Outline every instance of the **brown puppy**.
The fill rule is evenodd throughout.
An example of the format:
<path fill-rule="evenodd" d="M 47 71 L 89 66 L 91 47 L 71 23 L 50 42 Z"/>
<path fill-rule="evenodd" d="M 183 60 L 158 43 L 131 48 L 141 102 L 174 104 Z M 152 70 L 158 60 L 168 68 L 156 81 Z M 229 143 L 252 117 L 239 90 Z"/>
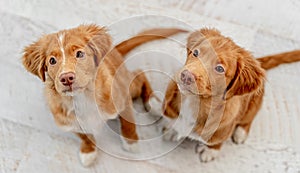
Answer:
<path fill-rule="evenodd" d="M 251 124 L 256 114 L 261 107 L 264 91 L 265 69 L 269 69 L 283 63 L 295 62 L 300 60 L 300 51 L 295 51 L 258 59 L 254 59 L 251 53 L 235 44 L 230 38 L 222 36 L 220 32 L 214 29 L 202 29 L 191 34 L 190 35 L 187 42 L 187 59 L 184 66 L 175 77 L 175 81 L 170 82 L 166 92 L 163 104 L 163 114 L 172 120 L 170 130 L 164 137 L 170 140 L 177 140 L 184 137 L 188 137 L 195 140 L 203 142 L 206 145 L 197 145 L 197 152 L 199 152 L 201 161 L 206 162 L 214 159 L 223 142 L 231 137 L 235 143 L 240 144 L 246 140 Z"/>
<path fill-rule="evenodd" d="M 46 35 L 24 49 L 23 64 L 28 71 L 37 76 L 45 83 L 45 93 L 47 101 L 56 123 L 59 127 L 66 131 L 75 132 L 82 140 L 80 155 L 81 162 L 85 166 L 92 164 L 96 158 L 97 152 L 95 141 L 95 137 L 105 121 L 109 119 L 114 119 L 119 117 L 121 125 L 121 134 L 123 138 L 123 147 L 127 150 L 132 151 L 136 150 L 138 138 L 134 121 L 132 106 L 132 98 L 136 98 L 141 96 L 146 105 L 152 93 L 152 90 L 146 76 L 139 70 L 132 73 L 128 71 L 123 63 L 123 56 L 133 48 L 145 42 L 156 39 L 164 38 L 168 36 L 183 31 L 176 29 L 155 29 L 146 31 L 137 36 L 122 43 L 115 48 L 112 47 L 111 38 L 106 32 L 105 28 L 94 25 L 80 25 L 79 27 L 67 30 L 63 30 L 56 33 Z"/>

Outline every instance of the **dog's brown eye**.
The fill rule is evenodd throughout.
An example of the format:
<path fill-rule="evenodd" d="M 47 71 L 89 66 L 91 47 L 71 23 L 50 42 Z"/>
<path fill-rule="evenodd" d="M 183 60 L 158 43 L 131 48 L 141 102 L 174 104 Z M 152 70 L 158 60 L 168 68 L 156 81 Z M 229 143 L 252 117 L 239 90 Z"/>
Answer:
<path fill-rule="evenodd" d="M 217 65 L 215 68 L 215 70 L 219 73 L 224 73 L 225 71 L 223 67 L 221 66 L 223 65 Z"/>
<path fill-rule="evenodd" d="M 193 52 L 193 56 L 196 57 L 198 57 L 199 53 L 199 52 L 196 48 Z"/>
<path fill-rule="evenodd" d="M 54 57 L 51 57 L 49 61 L 50 64 L 52 65 L 56 64 L 57 61 L 56 60 Z"/>
<path fill-rule="evenodd" d="M 76 54 L 76 58 L 83 58 L 85 54 L 83 54 L 85 53 L 81 51 L 77 51 Z"/>

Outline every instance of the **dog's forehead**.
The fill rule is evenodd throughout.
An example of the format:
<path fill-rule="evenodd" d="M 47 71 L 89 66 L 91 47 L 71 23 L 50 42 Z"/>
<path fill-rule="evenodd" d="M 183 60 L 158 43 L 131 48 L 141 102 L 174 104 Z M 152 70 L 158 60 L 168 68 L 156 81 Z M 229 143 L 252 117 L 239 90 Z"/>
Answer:
<path fill-rule="evenodd" d="M 213 38 L 214 39 L 208 39 L 195 47 L 197 49 L 201 51 L 200 55 L 198 59 L 194 58 L 193 55 L 189 56 L 188 58 L 190 63 L 194 62 L 198 63 L 197 59 L 198 60 L 205 64 L 214 66 L 214 65 L 218 64 L 222 64 L 226 69 L 231 68 L 231 69 L 235 69 L 236 65 L 238 49 L 238 47 L 233 47 L 230 42 L 227 41 L 229 40 L 225 40 Z"/>
<path fill-rule="evenodd" d="M 63 30 L 65 31 L 61 31 L 56 34 L 56 39 L 58 44 L 60 44 L 64 46 L 67 46 L 65 45 L 72 43 L 81 42 L 85 41 L 83 39 L 84 36 L 83 35 L 76 32 L 72 32 L 72 30 Z"/>
<path fill-rule="evenodd" d="M 48 50 L 51 49 L 60 49 L 62 48 L 67 49 L 71 47 L 82 47 L 86 46 L 87 42 L 87 40 L 85 39 L 83 34 L 76 32 L 75 32 L 72 30 L 64 30 L 50 35 L 51 38 L 49 43 L 48 46 Z"/>
<path fill-rule="evenodd" d="M 238 52 L 240 49 L 240 47 L 235 44 L 230 38 L 222 36 L 217 36 L 219 37 L 214 37 L 207 40 L 205 44 L 206 51 L 207 50 L 212 51 L 216 54 L 218 58 L 222 58 L 223 59 L 228 57 L 229 58 L 234 58 L 234 54 L 238 53 Z"/>
<path fill-rule="evenodd" d="M 200 51 L 202 54 L 203 55 L 211 55 L 209 56 L 213 55 L 217 55 L 215 54 L 217 53 L 215 48 L 208 39 L 207 41 L 202 42 L 199 46 Z"/>

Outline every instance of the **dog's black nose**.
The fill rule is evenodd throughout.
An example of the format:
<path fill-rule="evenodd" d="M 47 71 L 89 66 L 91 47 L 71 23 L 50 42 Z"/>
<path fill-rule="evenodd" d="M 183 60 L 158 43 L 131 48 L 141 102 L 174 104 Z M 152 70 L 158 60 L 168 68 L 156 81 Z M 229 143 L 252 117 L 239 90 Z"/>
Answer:
<path fill-rule="evenodd" d="M 68 85 L 72 85 L 74 83 L 75 79 L 75 74 L 72 72 L 69 72 L 61 74 L 59 78 L 61 83 L 66 86 Z"/>
<path fill-rule="evenodd" d="M 184 83 L 182 84 L 188 85 L 192 85 L 190 84 L 194 83 L 195 79 L 193 74 L 189 71 L 187 70 L 183 70 L 185 71 L 181 72 L 181 81 Z"/>

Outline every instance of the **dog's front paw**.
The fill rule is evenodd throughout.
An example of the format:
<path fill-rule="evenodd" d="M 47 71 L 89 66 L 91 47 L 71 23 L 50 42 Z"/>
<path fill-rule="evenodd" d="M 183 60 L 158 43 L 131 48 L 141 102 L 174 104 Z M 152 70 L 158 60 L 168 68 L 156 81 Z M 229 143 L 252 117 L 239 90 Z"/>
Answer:
<path fill-rule="evenodd" d="M 175 142 L 180 140 L 180 138 L 177 132 L 173 129 L 172 128 L 170 129 L 164 127 L 162 131 L 163 135 L 163 140 L 168 141 L 170 141 Z"/>
<path fill-rule="evenodd" d="M 148 112 L 152 115 L 158 116 L 162 116 L 162 104 L 160 100 L 155 96 L 152 96 L 149 100 L 145 105 L 145 108 L 147 112 Z"/>
<path fill-rule="evenodd" d="M 134 153 L 138 153 L 139 151 L 139 143 L 137 142 L 129 142 L 123 139 L 122 142 L 122 146 L 124 150 Z"/>
<path fill-rule="evenodd" d="M 218 156 L 219 150 L 214 149 L 210 148 L 203 144 L 197 144 L 195 152 L 199 154 L 199 158 L 201 162 L 209 162 L 213 160 Z"/>
<path fill-rule="evenodd" d="M 241 144 L 244 143 L 247 138 L 247 133 L 242 127 L 238 126 L 235 130 L 232 137 L 233 142 L 237 144 Z"/>
<path fill-rule="evenodd" d="M 80 151 L 79 153 L 79 157 L 81 162 L 84 167 L 87 167 L 91 165 L 96 161 L 97 155 L 98 153 L 96 148 L 94 151 L 88 152 L 84 152 Z"/>

